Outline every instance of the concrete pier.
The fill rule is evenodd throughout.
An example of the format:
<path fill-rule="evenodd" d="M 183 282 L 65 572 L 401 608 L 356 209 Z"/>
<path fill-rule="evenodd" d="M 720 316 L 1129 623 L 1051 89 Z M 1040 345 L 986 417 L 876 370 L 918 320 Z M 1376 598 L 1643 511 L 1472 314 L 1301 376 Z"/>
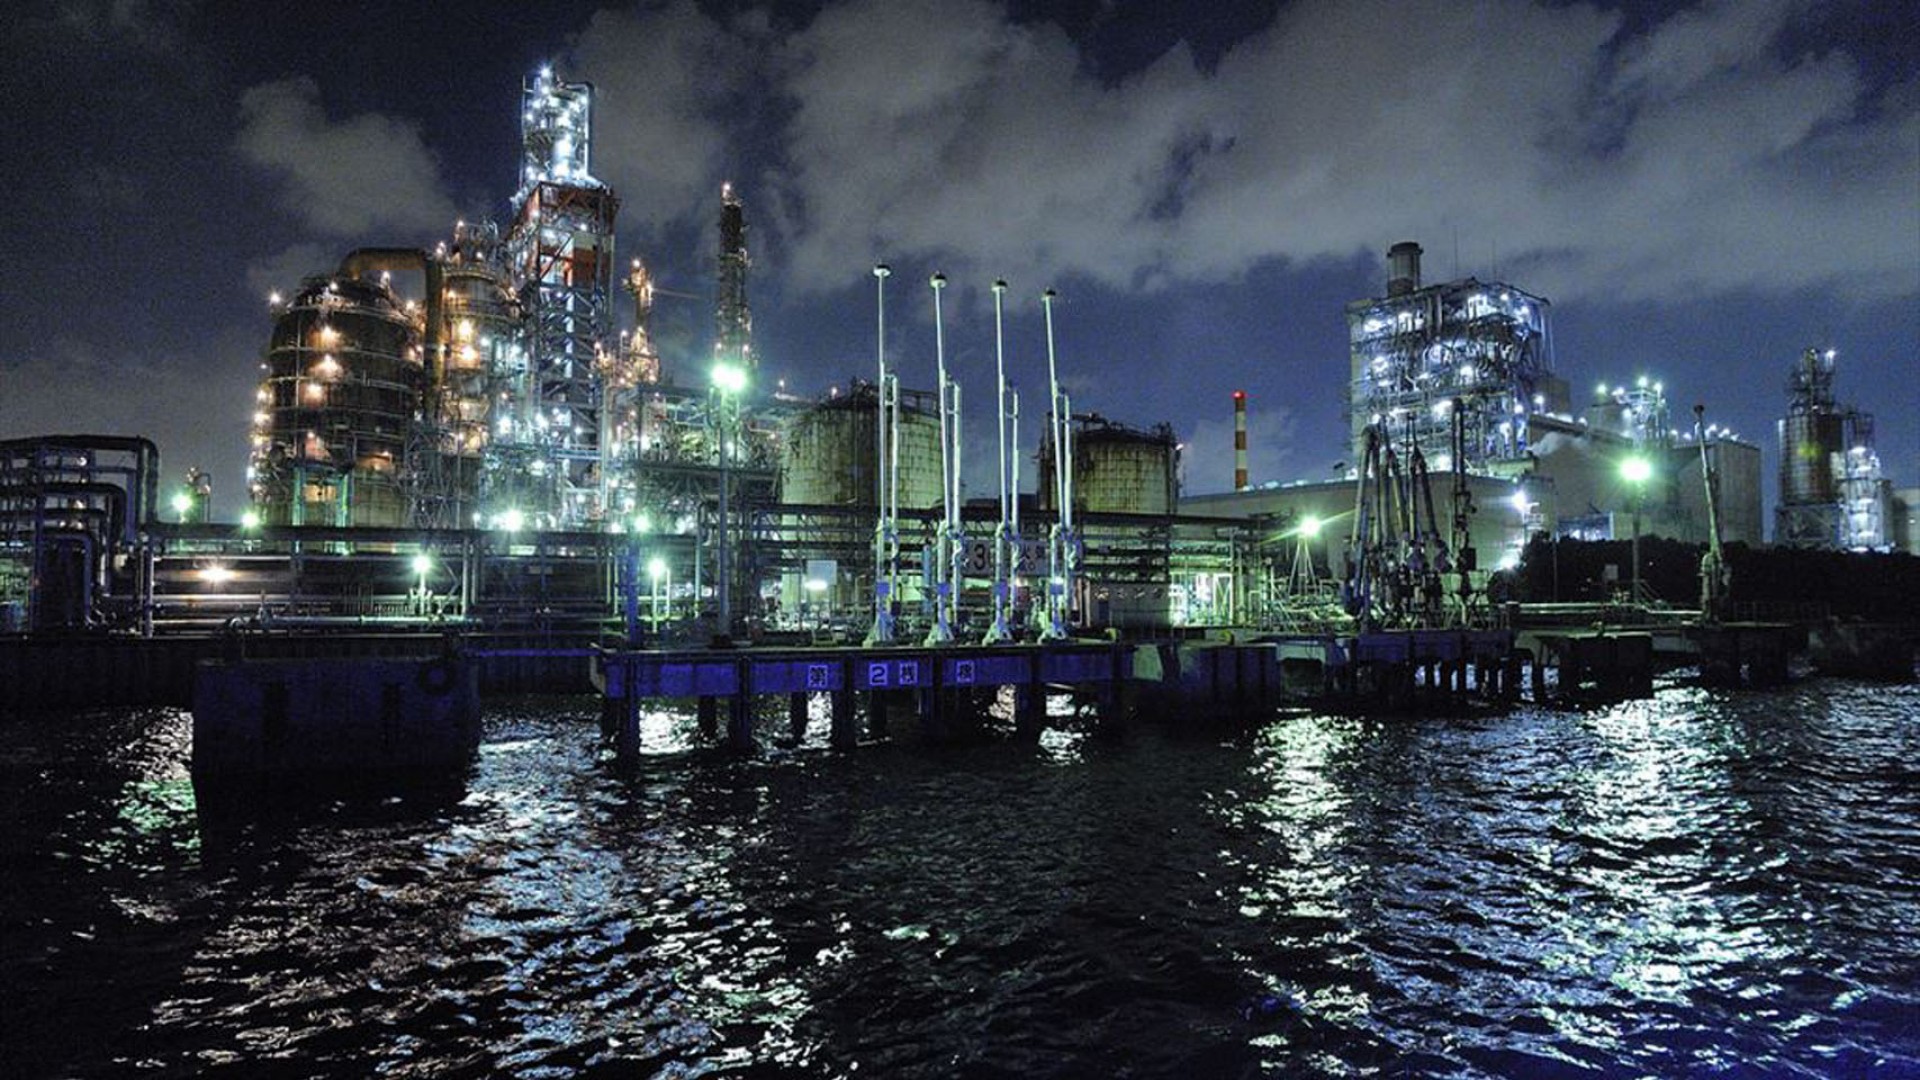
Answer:
<path fill-rule="evenodd" d="M 1536 634 L 1538 649 L 1533 666 L 1532 693 L 1536 702 L 1579 703 L 1651 696 L 1653 688 L 1653 637 L 1649 632 L 1592 630 Z M 1550 687 L 1544 676 L 1551 667 L 1558 676 Z"/>
<path fill-rule="evenodd" d="M 311 790 L 413 783 L 458 777 L 471 761 L 480 739 L 478 676 L 474 665 L 457 655 L 427 659 L 383 660 L 368 658 L 206 661 L 198 669 L 194 690 L 192 776 L 201 794 Z"/>
<path fill-rule="evenodd" d="M 939 740 L 966 738 L 982 724 L 990 694 L 1005 686 L 1016 688 L 1016 732 L 1032 737 L 1041 727 L 1047 688 L 1056 686 L 1093 693 L 1104 722 L 1117 722 L 1125 701 L 1123 685 L 1131 676 L 1131 651 L 1113 643 L 1057 643 L 925 650 L 856 648 L 685 650 L 597 650 L 593 680 L 609 703 L 605 714 L 618 728 L 613 741 L 621 757 L 638 753 L 640 704 L 647 699 L 695 699 L 703 735 L 718 737 L 718 717 L 725 709 L 727 744 L 744 751 L 755 746 L 754 701 L 766 695 L 786 698 L 791 734 L 803 734 L 806 699 L 822 693 L 831 700 L 832 745 L 845 750 L 859 741 L 855 701 L 866 701 L 867 738 L 886 738 L 899 712 L 911 711 L 923 736 Z"/>

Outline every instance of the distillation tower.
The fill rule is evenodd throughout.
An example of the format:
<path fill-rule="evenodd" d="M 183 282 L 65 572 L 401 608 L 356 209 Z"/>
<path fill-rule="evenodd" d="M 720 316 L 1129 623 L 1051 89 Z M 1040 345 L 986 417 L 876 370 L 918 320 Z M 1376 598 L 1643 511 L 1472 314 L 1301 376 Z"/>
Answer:
<path fill-rule="evenodd" d="M 521 178 L 505 246 L 526 319 L 527 401 L 509 403 L 529 418 L 525 427 L 517 425 L 494 454 L 495 467 L 507 473 L 498 484 L 518 496 L 506 507 L 496 501 L 485 509 L 490 516 L 516 511 L 529 525 L 547 528 L 582 528 L 598 524 L 605 516 L 607 487 L 602 452 L 604 399 L 598 367 L 612 332 L 613 246 L 618 197 L 591 173 L 591 86 L 558 80 L 544 68 L 523 87 Z"/>

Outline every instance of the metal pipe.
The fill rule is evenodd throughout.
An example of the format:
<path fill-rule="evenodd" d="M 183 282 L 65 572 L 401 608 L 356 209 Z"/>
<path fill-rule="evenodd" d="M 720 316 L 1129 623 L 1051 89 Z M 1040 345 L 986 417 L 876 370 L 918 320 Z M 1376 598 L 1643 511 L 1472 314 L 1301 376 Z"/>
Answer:
<path fill-rule="evenodd" d="M 949 419 L 950 386 L 945 361 L 941 295 L 947 283 L 944 274 L 935 272 L 929 280 L 934 302 L 934 321 L 936 336 L 937 395 L 940 447 L 943 518 L 936 531 L 933 548 L 934 623 L 925 641 L 929 645 L 947 644 L 952 640 L 952 613 L 954 586 L 951 554 L 954 543 L 953 524 L 958 515 L 954 497 L 956 488 L 954 474 L 957 468 Z"/>

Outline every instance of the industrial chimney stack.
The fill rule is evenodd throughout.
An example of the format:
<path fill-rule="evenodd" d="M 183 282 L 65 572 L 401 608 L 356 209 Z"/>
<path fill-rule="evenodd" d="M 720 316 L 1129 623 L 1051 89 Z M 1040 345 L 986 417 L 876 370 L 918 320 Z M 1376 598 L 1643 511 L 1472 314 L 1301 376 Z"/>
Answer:
<path fill-rule="evenodd" d="M 1248 490 L 1249 483 L 1247 432 L 1246 393 L 1242 390 L 1237 390 L 1233 392 L 1234 410 L 1234 440 L 1235 456 L 1234 491 Z"/>
<path fill-rule="evenodd" d="M 1407 295 L 1420 289 L 1420 260 L 1423 250 L 1416 242 L 1407 241 L 1395 244 L 1389 250 L 1388 255 L 1390 270 L 1387 292 L 1388 297 Z"/>

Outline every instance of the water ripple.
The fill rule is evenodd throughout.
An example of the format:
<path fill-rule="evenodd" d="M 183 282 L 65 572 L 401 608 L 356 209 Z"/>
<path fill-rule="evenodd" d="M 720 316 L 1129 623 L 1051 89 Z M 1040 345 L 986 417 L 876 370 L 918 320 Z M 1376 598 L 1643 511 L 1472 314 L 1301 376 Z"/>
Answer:
<path fill-rule="evenodd" d="M 7 842 L 4 1059 L 57 1075 L 517 1076 L 1773 1076 L 1920 1076 L 1920 691 L 1820 680 L 1768 695 L 1663 687 L 1654 698 L 1586 711 L 1398 721 L 1287 715 L 1237 738 L 1143 730 L 1121 741 L 1059 732 L 1036 747 L 878 746 L 836 756 L 815 740 L 747 762 L 699 748 L 683 712 L 649 713 L 644 763 L 624 776 L 602 762 L 590 702 L 534 699 L 497 706 L 464 800 L 330 805 L 302 817 L 204 834 L 184 773 L 189 725 L 178 711 L 109 711 L 0 730 L 0 816 Z"/>

